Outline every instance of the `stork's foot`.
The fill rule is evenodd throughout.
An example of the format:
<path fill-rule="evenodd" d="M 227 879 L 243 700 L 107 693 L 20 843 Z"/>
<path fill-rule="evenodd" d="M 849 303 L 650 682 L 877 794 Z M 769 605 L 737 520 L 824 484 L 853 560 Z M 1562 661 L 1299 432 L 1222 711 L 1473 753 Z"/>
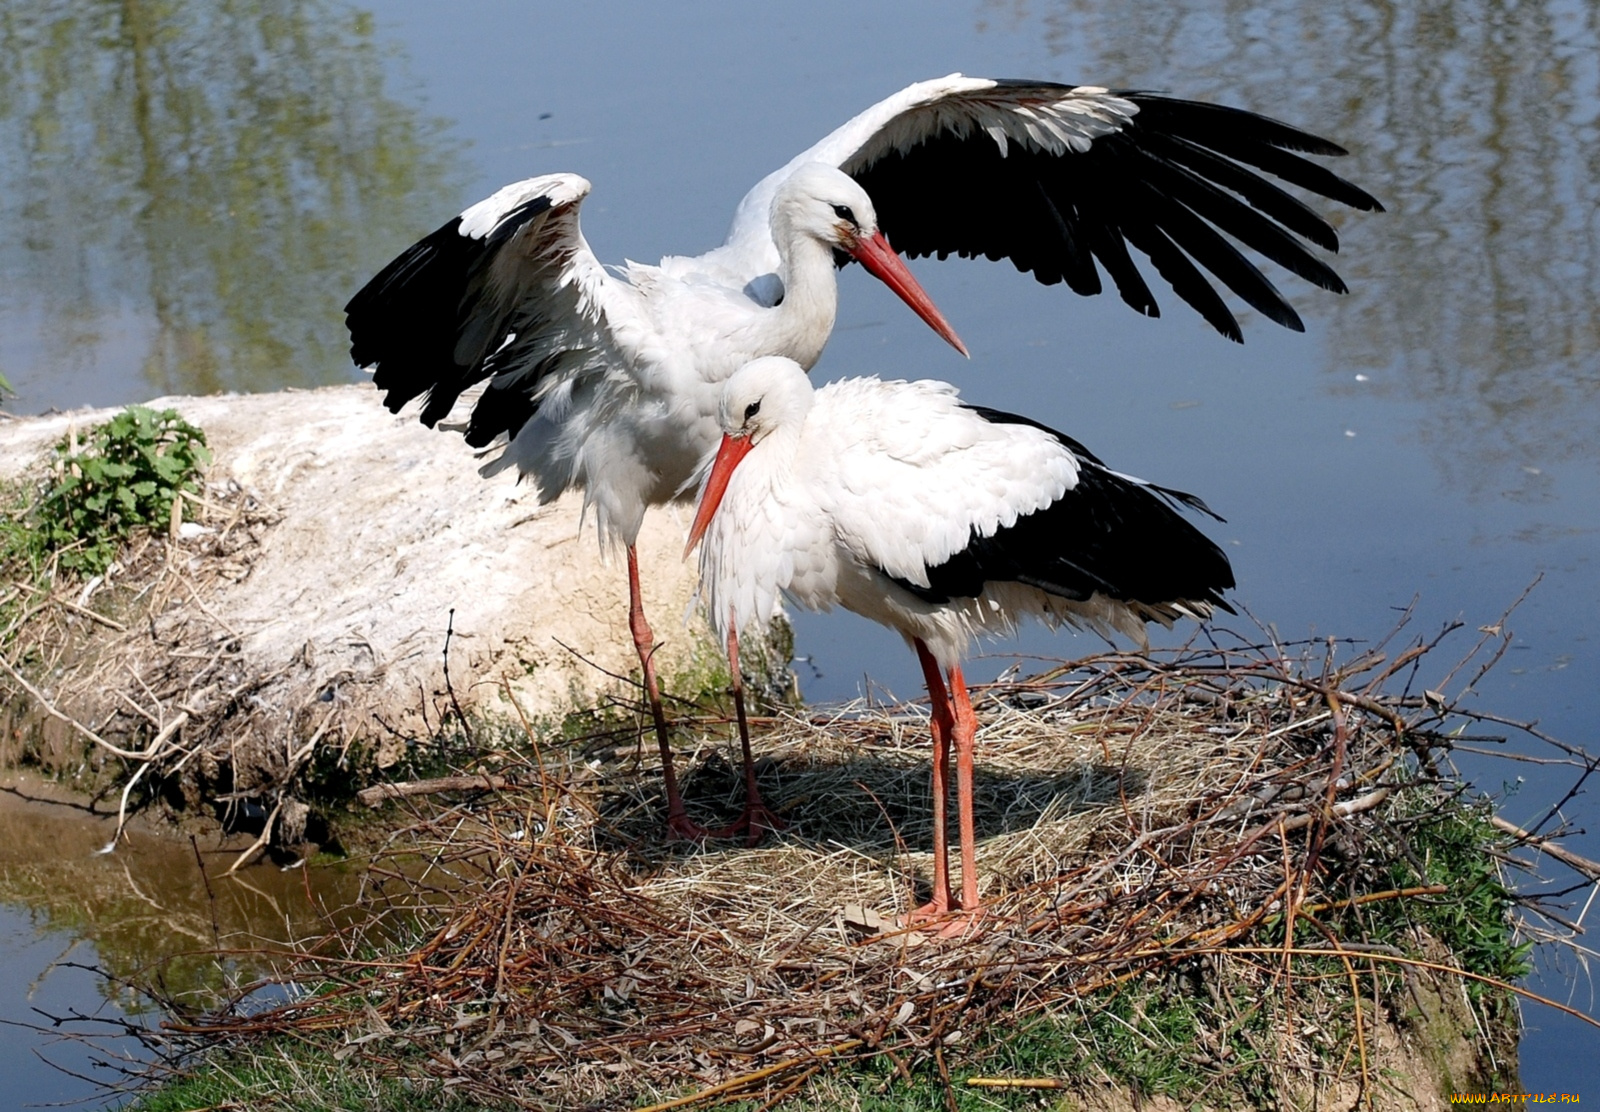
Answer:
<path fill-rule="evenodd" d="M 726 827 L 708 832 L 709 837 L 720 839 L 731 839 L 743 834 L 747 846 L 753 846 L 759 843 L 768 832 L 777 833 L 787 829 L 788 823 L 759 800 L 747 803 L 740 816 L 731 824 Z"/>
<path fill-rule="evenodd" d="M 689 818 L 686 813 L 669 813 L 666 824 L 668 841 L 685 841 L 699 843 L 711 838 L 721 837 L 720 832 L 709 830 Z"/>
<path fill-rule="evenodd" d="M 968 909 L 960 906 L 958 901 L 951 900 L 947 905 L 941 906 L 945 901 L 934 900 L 920 906 L 902 918 L 898 923 L 902 928 L 915 930 L 919 933 L 945 939 L 968 937 L 974 937 L 982 932 L 981 922 L 989 916 L 989 912 L 980 905 Z"/>

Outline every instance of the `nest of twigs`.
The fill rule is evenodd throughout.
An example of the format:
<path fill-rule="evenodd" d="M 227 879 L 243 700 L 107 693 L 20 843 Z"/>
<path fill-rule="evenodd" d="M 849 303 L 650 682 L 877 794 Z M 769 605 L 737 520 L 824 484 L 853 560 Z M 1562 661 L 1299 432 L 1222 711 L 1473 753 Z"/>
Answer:
<path fill-rule="evenodd" d="M 846 706 L 829 715 L 783 714 L 756 722 L 764 794 L 781 808 L 789 829 L 756 847 L 662 843 L 658 770 L 613 735 L 537 747 L 520 773 L 501 767 L 497 787 L 417 815 L 372 875 L 373 906 L 408 928 L 412 943 L 377 961 L 359 951 L 362 935 L 341 934 L 289 959 L 281 982 L 301 986 L 292 1002 L 263 1008 L 253 985 L 225 1010 L 177 1026 L 208 1044 L 293 1033 L 352 1063 L 438 1081 L 473 1099 L 537 1107 L 705 1107 L 744 1099 L 767 1107 L 849 1065 L 886 1087 L 919 1076 L 946 1086 L 1007 1036 L 1033 1022 L 1077 1016 L 1060 1037 L 1094 1041 L 1083 1010 L 1174 976 L 1194 980 L 1210 1017 L 1185 1052 L 1203 1103 L 1230 1104 L 1240 1083 L 1239 1032 L 1255 1050 L 1249 1084 L 1273 1100 L 1304 1092 L 1371 1098 L 1382 1055 L 1405 1037 L 1384 993 L 1418 993 L 1417 978 L 1458 964 L 1417 926 L 1406 945 L 1366 929 L 1396 908 L 1465 897 L 1429 880 L 1410 843 L 1419 818 L 1459 807 L 1460 784 L 1438 771 L 1448 708 L 1436 692 L 1412 689 L 1425 644 L 1388 656 L 1375 649 L 1339 668 L 1327 642 L 1313 665 L 1275 645 L 1197 648 L 1153 658 L 1112 653 L 978 692 L 978 861 L 987 913 L 978 930 L 952 939 L 895 927 L 931 877 L 926 709 Z M 1491 1017 L 1456 986 L 1428 999 L 1466 1002 L 1466 1073 L 1492 1074 L 1494 1035 L 1516 1037 L 1513 1013 Z M 705 822 L 725 821 L 738 807 L 738 778 L 720 755 L 695 763 L 686 792 Z M 1086 1043 L 1082 1076 L 1017 1082 L 1083 1089 L 1115 1079 Z M 678 731 L 721 749 L 725 724 L 677 723 Z"/>

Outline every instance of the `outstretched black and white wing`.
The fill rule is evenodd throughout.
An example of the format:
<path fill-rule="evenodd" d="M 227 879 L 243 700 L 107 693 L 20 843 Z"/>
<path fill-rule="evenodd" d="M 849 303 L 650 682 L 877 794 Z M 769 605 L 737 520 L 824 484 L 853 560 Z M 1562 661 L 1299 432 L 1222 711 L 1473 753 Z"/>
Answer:
<path fill-rule="evenodd" d="M 1304 330 L 1297 313 L 1248 255 L 1251 251 L 1323 289 L 1344 293 L 1346 285 L 1313 248 L 1337 252 L 1339 239 L 1331 224 L 1278 182 L 1363 210 L 1382 211 L 1379 201 L 1305 156 L 1343 156 L 1342 147 L 1297 128 L 1247 111 L 1150 94 L 1043 82 L 970 78 L 957 75 L 912 85 L 857 116 L 758 185 L 741 205 L 729 242 L 759 240 L 776 183 L 803 162 L 820 161 L 838 166 L 862 184 L 874 201 L 880 226 L 897 250 L 909 256 L 1006 258 L 1047 285 L 1061 281 L 1083 296 L 1102 293 L 1102 270 L 1126 303 L 1145 315 L 1158 316 L 1160 306 L 1130 252 L 1143 253 L 1172 290 L 1225 336 L 1240 342 L 1243 333 L 1216 287 L 1225 287 L 1279 325 Z"/>
<path fill-rule="evenodd" d="M 591 184 L 575 174 L 552 174 L 505 186 L 404 251 L 354 296 L 345 308 L 355 364 L 370 369 L 392 412 L 419 396 L 426 398 L 419 418 L 430 427 L 448 415 L 466 390 L 488 380 L 473 406 L 466 428 L 466 441 L 481 448 L 502 435 L 512 438 L 541 406 L 555 404 L 585 374 L 602 374 L 614 364 L 613 317 L 631 312 L 631 289 L 608 276 L 582 237 L 577 214 Z"/>

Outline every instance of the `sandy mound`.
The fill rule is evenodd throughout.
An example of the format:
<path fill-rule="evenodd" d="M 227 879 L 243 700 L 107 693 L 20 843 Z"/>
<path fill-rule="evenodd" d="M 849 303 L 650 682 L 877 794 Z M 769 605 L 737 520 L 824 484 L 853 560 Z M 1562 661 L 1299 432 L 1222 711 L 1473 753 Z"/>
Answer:
<path fill-rule="evenodd" d="M 103 582 L 58 590 L 34 608 L 20 671 L 36 686 L 20 703 L 55 706 L 83 729 L 53 718 L 36 748 L 66 760 L 91 731 L 113 747 L 143 754 L 156 738 L 197 777 L 184 792 L 260 793 L 312 758 L 314 745 L 365 746 L 384 766 L 436 729 L 453 705 L 445 681 L 444 652 L 450 627 L 450 688 L 465 713 L 512 713 L 508 691 L 529 719 L 548 722 L 617 694 L 632 698 L 637 661 L 627 629 L 625 567 L 620 557 L 605 562 L 575 496 L 541 507 L 531 488 L 505 476 L 486 481 L 462 440 L 385 411 L 367 385 L 302 392 L 156 400 L 205 430 L 214 456 L 203 501 L 185 501 L 183 529 L 138 545 Z M 669 691 L 691 694 L 714 682 L 721 659 L 699 619 L 686 619 L 695 571 L 680 559 L 687 515 L 669 510 L 649 515 L 639 544 L 646 603 L 659 641 L 658 666 Z M 113 411 L 82 411 L 0 425 L 0 470 L 14 478 L 36 467 L 59 438 L 107 419 Z"/>

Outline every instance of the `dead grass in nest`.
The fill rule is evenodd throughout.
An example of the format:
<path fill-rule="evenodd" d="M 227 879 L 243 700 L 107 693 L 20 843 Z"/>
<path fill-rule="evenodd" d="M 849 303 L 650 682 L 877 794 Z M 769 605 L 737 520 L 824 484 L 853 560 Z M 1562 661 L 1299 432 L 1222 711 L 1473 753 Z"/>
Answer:
<path fill-rule="evenodd" d="M 1458 779 L 1442 771 L 1445 724 L 1476 717 L 1420 683 L 1419 668 L 1438 639 L 1386 655 L 1383 644 L 1339 668 L 1331 641 L 1296 661 L 1279 645 L 1196 648 L 1151 659 L 1110 653 L 978 694 L 978 857 L 988 914 L 980 932 L 947 941 L 893 927 L 931 876 L 926 710 L 848 705 L 825 717 L 790 714 L 757 723 L 765 793 L 779 803 L 790 829 L 756 848 L 662 844 L 657 770 L 608 736 L 539 754 L 504 787 L 416 817 L 371 875 L 372 904 L 411 928 L 414 945 L 374 959 L 357 931 L 285 959 L 294 1002 L 265 1008 L 252 985 L 228 1009 L 172 1027 L 207 1047 L 287 1034 L 353 1067 L 428 1077 L 471 1099 L 530 1107 L 706 1107 L 743 1100 L 771 1108 L 848 1062 L 890 1085 L 932 1072 L 954 1109 L 951 1073 L 1040 1017 L 1079 1019 L 1123 991 L 1177 977 L 1204 983 L 1211 1017 L 1180 1050 L 1205 1100 L 1233 1104 L 1242 1046 L 1258 1091 L 1371 1100 L 1384 1042 L 1397 1038 L 1384 993 L 1448 971 L 1461 956 L 1431 962 L 1370 927 L 1385 909 L 1460 897 L 1445 884 L 1392 885 L 1417 816 L 1460 808 Z M 691 808 L 732 813 L 738 779 L 715 757 L 686 779 Z M 1085 1072 L 1058 1084 L 1089 1088 L 1108 1079 L 1090 1026 L 1059 1024 L 1057 1038 L 1080 1040 Z M 1455 982 L 1435 999 L 1466 999 L 1468 1042 L 1492 1055 L 1495 1025 Z M 1504 652 L 1497 626 L 1467 656 Z"/>
<path fill-rule="evenodd" d="M 150 658 L 161 658 L 170 675 L 151 675 L 159 683 L 181 677 L 181 683 L 147 691 L 144 703 L 107 710 L 89 723 L 67 723 L 68 728 L 121 739 L 147 724 L 169 704 L 199 705 L 224 682 L 216 672 L 238 648 L 238 634 L 214 620 L 199 636 L 190 628 L 161 628 L 163 615 L 198 603 L 219 580 L 240 581 L 249 574 L 265 532 L 279 517 L 252 492 L 230 482 L 208 485 L 204 498 L 184 493 L 167 532 L 141 532 L 105 574 L 85 581 L 57 573 L 54 560 L 35 574 L 15 574 L 0 587 L 0 601 L 8 605 L 0 639 L 14 660 L 27 662 L 30 672 L 50 677 L 52 698 L 42 701 L 46 717 L 62 722 L 55 710 L 116 687 L 132 676 L 109 676 L 98 670 L 107 658 L 130 661 L 124 671 L 143 673 Z M 86 631 L 115 635 L 97 638 L 88 650 Z"/>

